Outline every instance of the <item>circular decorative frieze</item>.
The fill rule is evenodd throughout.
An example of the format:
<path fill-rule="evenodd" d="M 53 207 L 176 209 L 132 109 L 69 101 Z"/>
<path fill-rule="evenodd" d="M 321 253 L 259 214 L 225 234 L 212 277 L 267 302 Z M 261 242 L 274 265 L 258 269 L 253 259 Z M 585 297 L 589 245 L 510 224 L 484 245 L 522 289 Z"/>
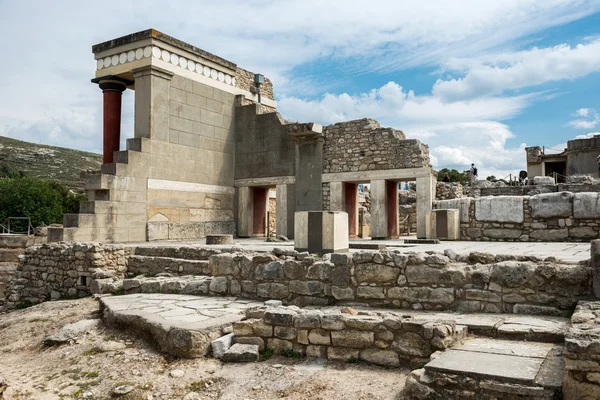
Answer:
<path fill-rule="evenodd" d="M 97 70 L 105 69 L 134 61 L 152 57 L 189 71 L 197 73 L 204 76 L 232 86 L 236 85 L 235 77 L 218 70 L 194 61 L 169 51 L 156 46 L 145 46 L 96 60 L 97 64 Z"/>

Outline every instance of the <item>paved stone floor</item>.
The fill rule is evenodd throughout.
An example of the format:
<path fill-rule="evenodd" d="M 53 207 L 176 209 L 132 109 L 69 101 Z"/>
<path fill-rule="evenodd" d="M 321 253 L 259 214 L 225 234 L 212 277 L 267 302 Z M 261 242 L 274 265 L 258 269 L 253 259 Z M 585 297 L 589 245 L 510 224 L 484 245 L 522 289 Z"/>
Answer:
<path fill-rule="evenodd" d="M 403 251 L 442 251 L 446 249 L 451 249 L 460 254 L 478 251 L 496 254 L 523 255 L 529 255 L 543 257 L 553 256 L 566 261 L 579 261 L 589 259 L 590 255 L 590 243 L 572 243 L 556 242 L 552 243 L 534 242 L 491 242 L 447 241 L 436 245 L 426 244 L 409 245 L 403 243 L 403 238 L 395 240 L 383 240 L 373 241 L 369 239 L 360 239 L 352 240 L 353 243 L 372 243 L 384 244 L 391 248 Z M 264 239 L 234 239 L 234 246 L 242 246 L 245 250 L 256 251 L 269 251 L 276 247 L 293 247 L 293 242 L 284 242 L 274 243 L 268 242 Z M 186 242 L 182 241 L 172 242 L 168 241 L 136 243 L 129 244 L 129 246 L 180 246 L 184 245 L 197 246 L 206 245 L 204 240 Z M 214 248 L 231 248 L 233 245 L 215 245 Z"/>

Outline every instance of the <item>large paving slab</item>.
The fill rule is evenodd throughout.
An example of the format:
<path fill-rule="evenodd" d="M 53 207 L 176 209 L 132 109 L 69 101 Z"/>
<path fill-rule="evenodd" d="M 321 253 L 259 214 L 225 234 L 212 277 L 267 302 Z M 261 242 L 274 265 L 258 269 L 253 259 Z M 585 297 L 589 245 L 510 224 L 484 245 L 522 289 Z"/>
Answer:
<path fill-rule="evenodd" d="M 156 294 L 145 294 L 140 293 L 120 296 L 105 296 L 100 299 L 101 309 L 104 320 L 109 324 L 125 326 L 151 338 L 162 351 L 175 356 L 187 358 L 199 357 L 208 354 L 211 341 L 221 336 L 236 322 L 244 318 L 246 309 L 262 305 L 262 303 L 249 300 L 239 300 L 228 297 L 203 297 L 188 295 Z"/>
<path fill-rule="evenodd" d="M 477 338 L 460 343 L 427 364 L 424 368 L 428 371 L 439 372 L 482 379 L 488 379 L 499 382 L 517 383 L 532 386 L 559 388 L 561 384 L 565 366 L 561 364 L 560 350 L 555 345 L 535 342 L 520 342 L 483 338 Z"/>

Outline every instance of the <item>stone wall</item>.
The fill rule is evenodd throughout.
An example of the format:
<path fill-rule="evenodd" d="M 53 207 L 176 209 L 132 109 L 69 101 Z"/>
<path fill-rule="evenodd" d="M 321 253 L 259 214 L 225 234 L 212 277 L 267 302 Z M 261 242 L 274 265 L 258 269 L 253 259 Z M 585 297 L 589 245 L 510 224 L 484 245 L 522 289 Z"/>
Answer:
<path fill-rule="evenodd" d="M 251 92 L 255 86 L 254 81 L 254 73 L 241 68 L 237 66 L 236 75 L 236 86 L 244 90 Z M 264 83 L 260 87 L 261 96 L 274 100 L 274 94 L 272 82 L 267 78 L 265 76 Z"/>
<path fill-rule="evenodd" d="M 330 259 L 318 259 L 305 253 L 279 250 L 276 254 L 216 254 L 209 258 L 212 278 L 209 289 L 211 294 L 264 299 L 279 299 L 298 306 L 316 305 L 323 306 L 339 302 L 357 304 L 386 305 L 405 309 L 454 310 L 465 312 L 477 312 L 564 315 L 574 308 L 578 300 L 590 296 L 592 275 L 589 262 L 573 263 L 560 262 L 553 258 L 540 259 L 535 257 L 499 256 L 483 253 L 475 253 L 457 256 L 449 250 L 446 255 L 437 253 L 362 252 L 351 254 L 332 254 Z"/>
<path fill-rule="evenodd" d="M 436 200 L 443 200 L 459 198 L 463 197 L 463 187 L 461 183 L 457 182 L 440 182 L 438 181 L 436 185 Z"/>
<path fill-rule="evenodd" d="M 327 173 L 374 170 L 382 170 L 425 167 L 429 165 L 429 148 L 417 140 L 407 139 L 402 131 L 389 128 L 381 128 L 377 121 L 370 119 L 362 119 L 329 125 L 323 128 L 324 139 L 323 158 L 323 173 Z"/>
<path fill-rule="evenodd" d="M 82 297 L 90 294 L 90 286 L 94 279 L 115 277 L 122 278 L 126 268 L 126 261 L 124 248 L 119 245 L 104 245 L 92 243 L 52 243 L 33 246 L 26 249 L 16 271 L 16 279 L 9 292 L 5 294 L 5 306 L 9 308 L 24 302 L 37 303 L 47 300 L 56 300 L 62 298 Z"/>
<path fill-rule="evenodd" d="M 503 196 L 474 198 L 466 198 L 438 201 L 434 201 L 434 209 L 459 209 L 461 225 L 460 234 L 461 240 L 494 241 L 587 241 L 600 237 L 600 193 L 582 193 L 560 192 L 543 194 L 532 196 Z"/>
<path fill-rule="evenodd" d="M 432 353 L 450 347 L 456 340 L 464 337 L 467 328 L 457 326 L 451 321 L 417 321 L 410 317 L 392 313 L 387 314 L 364 312 L 359 314 L 351 309 L 303 310 L 291 307 L 251 309 L 247 313 L 248 319 L 234 323 L 235 343 L 257 344 L 260 349 L 271 348 L 278 353 L 287 350 L 311 357 L 316 357 L 350 362 L 360 360 L 389 367 L 397 367 L 401 365 L 420 366 L 428 362 Z"/>
<path fill-rule="evenodd" d="M 15 297 L 10 298 L 12 290 L 13 285 L 17 285 L 17 263 L 7 262 L 0 262 L 0 312 L 7 311 L 8 307 L 8 303 L 12 303 L 15 301 Z"/>
<path fill-rule="evenodd" d="M 563 394 L 565 399 L 597 399 L 600 394 L 600 301 L 590 302 L 581 301 L 571 318 L 571 326 L 565 337 L 565 349 L 562 354 L 565 359 L 566 374 L 563 383 Z"/>

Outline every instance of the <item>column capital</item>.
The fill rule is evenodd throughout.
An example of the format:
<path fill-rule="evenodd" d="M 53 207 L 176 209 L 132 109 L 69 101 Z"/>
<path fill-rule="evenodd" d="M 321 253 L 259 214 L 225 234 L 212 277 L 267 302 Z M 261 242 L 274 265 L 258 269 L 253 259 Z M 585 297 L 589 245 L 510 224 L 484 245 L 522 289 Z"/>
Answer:
<path fill-rule="evenodd" d="M 116 76 L 110 75 L 105 76 L 92 79 L 91 82 L 98 84 L 100 88 L 104 92 L 109 91 L 122 93 L 128 86 L 133 85 L 134 82 Z"/>
<path fill-rule="evenodd" d="M 172 72 L 162 68 L 152 65 L 149 65 L 137 68 L 136 68 L 131 71 L 133 75 L 134 79 L 140 77 L 149 75 L 163 78 L 164 79 L 171 80 L 175 74 Z"/>

